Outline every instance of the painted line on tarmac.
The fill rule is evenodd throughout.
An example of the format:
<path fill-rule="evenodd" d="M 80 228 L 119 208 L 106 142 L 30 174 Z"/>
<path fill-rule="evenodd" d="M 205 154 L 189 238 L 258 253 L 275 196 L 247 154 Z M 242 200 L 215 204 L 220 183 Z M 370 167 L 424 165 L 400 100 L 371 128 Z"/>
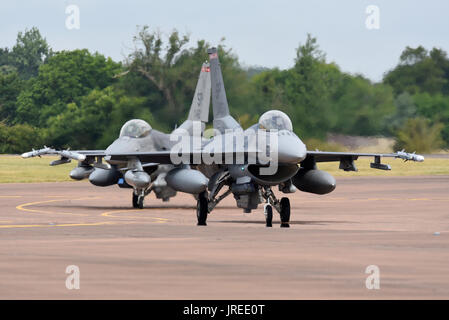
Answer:
<path fill-rule="evenodd" d="M 15 224 L 9 225 L 0 225 L 0 228 L 31 228 L 50 227 L 66 227 L 87 226 L 92 226 L 107 225 L 122 224 L 126 224 L 126 222 L 121 222 L 123 223 L 117 222 L 108 221 L 106 222 L 85 223 L 76 223 L 56 224 L 48 224 L 18 225 L 13 225 Z"/>
<path fill-rule="evenodd" d="M 118 216 L 112 215 L 115 214 L 131 212 L 140 212 L 144 213 L 146 212 L 141 210 L 143 209 L 129 209 L 127 210 L 116 210 L 108 211 L 101 213 L 101 216 L 105 217 L 114 218 L 123 218 Z M 131 217 L 126 217 L 129 218 L 148 218 L 156 220 L 156 223 L 165 223 L 172 220 L 169 219 L 156 217 L 146 216 L 133 216 Z"/>
<path fill-rule="evenodd" d="M 92 197 L 87 197 L 89 198 L 83 197 L 85 198 L 67 199 L 56 199 L 41 201 L 27 203 L 16 206 L 16 209 L 22 211 L 34 213 L 52 214 L 63 215 L 87 216 L 89 215 L 87 214 L 81 214 L 65 212 L 55 212 L 44 210 L 33 209 L 27 208 L 26 207 L 32 206 L 40 204 L 50 203 L 64 201 L 90 200 L 98 198 Z"/>

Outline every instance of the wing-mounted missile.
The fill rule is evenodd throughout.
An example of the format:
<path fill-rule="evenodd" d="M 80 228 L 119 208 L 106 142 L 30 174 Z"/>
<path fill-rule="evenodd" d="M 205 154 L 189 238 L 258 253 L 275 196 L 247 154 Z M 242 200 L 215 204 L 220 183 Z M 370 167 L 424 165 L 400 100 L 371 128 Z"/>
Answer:
<path fill-rule="evenodd" d="M 396 158 L 402 159 L 405 161 L 409 161 L 423 162 L 424 160 L 424 156 L 416 154 L 415 152 L 413 153 L 408 153 L 403 150 L 386 156 L 392 156 Z M 374 158 L 374 162 L 370 163 L 370 167 L 375 169 L 386 170 L 391 170 L 391 166 L 390 165 L 381 163 L 381 159 L 382 155 L 376 155 Z"/>
<path fill-rule="evenodd" d="M 411 153 L 408 153 L 403 150 L 402 151 L 398 151 L 396 154 L 398 155 L 396 157 L 404 160 L 407 161 L 412 160 L 410 161 L 423 162 L 424 160 L 424 156 L 416 154 L 415 152 Z"/>
<path fill-rule="evenodd" d="M 34 150 L 21 154 L 22 158 L 27 158 L 34 157 L 38 156 L 41 157 L 41 155 L 59 155 L 62 157 L 58 160 L 53 161 L 49 164 L 52 166 L 68 163 L 72 160 L 71 159 L 79 161 L 83 161 L 86 159 L 86 155 L 71 151 L 69 149 L 65 150 L 55 150 L 55 149 L 44 146 L 44 148 L 37 150 L 32 149 Z"/>
<path fill-rule="evenodd" d="M 44 146 L 44 148 L 38 150 L 32 149 L 32 151 L 24 153 L 20 156 L 23 158 L 29 158 L 38 156 L 38 157 L 42 156 L 40 155 L 49 154 L 49 152 L 55 150 L 48 147 Z"/>
<path fill-rule="evenodd" d="M 58 154 L 63 158 L 71 159 L 79 161 L 84 161 L 86 158 L 86 156 L 82 154 L 75 152 L 74 152 L 67 150 L 64 150 L 60 151 L 56 151 L 57 155 Z"/>

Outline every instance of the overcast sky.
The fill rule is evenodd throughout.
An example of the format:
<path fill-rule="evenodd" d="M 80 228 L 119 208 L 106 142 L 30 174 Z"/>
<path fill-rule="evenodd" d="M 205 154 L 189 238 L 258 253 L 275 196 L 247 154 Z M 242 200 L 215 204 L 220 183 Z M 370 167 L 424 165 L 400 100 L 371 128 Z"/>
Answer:
<path fill-rule="evenodd" d="M 361 73 L 375 81 L 381 80 L 383 73 L 396 65 L 402 50 L 407 46 L 439 47 L 449 51 L 449 1 L 439 0 L 415 1 L 410 0 L 380 1 L 347 0 L 343 1 L 245 0 L 208 1 L 134 0 L 119 1 L 105 0 L 17 0 L 0 2 L 0 47 L 13 47 L 18 31 L 37 26 L 54 50 L 84 48 L 99 52 L 120 61 L 130 50 L 137 25 L 147 25 L 158 28 L 167 33 L 174 28 L 191 34 L 191 40 L 204 39 L 216 45 L 222 37 L 226 38 L 225 44 L 233 49 L 243 64 L 285 68 L 292 66 L 298 44 L 304 42 L 308 32 L 316 37 L 321 48 L 326 54 L 328 61 L 334 61 L 346 72 Z M 67 30 L 66 25 L 66 6 L 76 4 L 80 11 L 80 29 Z M 368 29 L 365 24 L 368 15 L 365 11 L 368 5 L 375 5 L 379 7 L 380 29 Z"/>

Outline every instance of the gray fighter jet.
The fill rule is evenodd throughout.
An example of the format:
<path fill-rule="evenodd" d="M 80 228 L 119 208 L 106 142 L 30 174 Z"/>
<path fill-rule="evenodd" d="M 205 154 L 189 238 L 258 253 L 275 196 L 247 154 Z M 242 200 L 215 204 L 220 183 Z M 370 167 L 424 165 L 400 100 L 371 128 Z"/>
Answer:
<path fill-rule="evenodd" d="M 170 150 L 173 144 L 169 135 L 153 129 L 146 121 L 139 119 L 134 119 L 125 123 L 121 129 L 119 137 L 105 150 L 80 150 L 76 151 L 64 150 L 57 150 L 47 147 L 22 154 L 23 159 L 48 154 L 55 154 L 60 156 L 59 160 L 54 161 L 49 165 L 58 165 L 71 162 L 72 159 L 78 161 L 78 166 L 70 172 L 70 178 L 77 180 L 88 179 L 94 186 L 109 186 L 117 184 L 123 188 L 133 188 L 132 204 L 136 208 L 143 208 L 144 197 L 153 191 L 157 197 L 167 201 L 172 197 L 176 195 L 176 191 L 168 185 L 165 178 L 167 173 L 174 168 L 172 164 L 162 164 L 151 162 L 142 162 L 136 157 L 128 157 L 119 161 L 112 161 L 104 164 L 102 160 L 108 153 L 122 153 Z M 211 88 L 210 79 L 210 69 L 208 63 L 203 63 L 192 103 L 187 120 L 172 133 L 179 134 L 196 135 L 200 139 L 208 120 Z M 207 178 L 197 177 L 193 172 L 193 177 L 197 183 L 194 188 L 189 189 L 190 193 L 196 194 L 206 190 Z"/>
<path fill-rule="evenodd" d="M 197 148 L 188 143 L 168 151 L 151 152 L 109 153 L 104 159 L 110 162 L 123 161 L 133 156 L 143 162 L 169 163 L 179 166 L 167 174 L 167 181 L 178 181 L 172 187 L 176 190 L 185 192 L 196 191 L 195 186 L 209 178 L 208 189 L 200 193 L 197 202 L 197 215 L 198 225 L 206 225 L 207 216 L 220 201 L 232 193 L 239 208 L 243 208 L 245 212 L 249 212 L 265 201 L 264 210 L 267 226 L 272 227 L 272 206 L 280 213 L 281 227 L 288 227 L 290 219 L 290 203 L 287 197 L 277 198 L 272 188 L 277 185 L 280 192 L 287 194 L 293 193 L 297 190 L 323 195 L 332 192 L 336 186 L 336 181 L 330 174 L 317 168 L 317 163 L 333 161 L 339 162 L 339 168 L 346 171 L 357 171 L 354 161 L 363 156 L 373 157 L 372 169 L 391 170 L 390 166 L 380 162 L 382 157 L 391 157 L 415 161 L 424 161 L 424 156 L 402 152 L 385 154 L 377 153 L 365 153 L 309 151 L 301 140 L 293 131 L 292 123 L 286 114 L 277 110 L 268 111 L 260 117 L 258 123 L 243 131 L 240 125 L 230 114 L 216 48 L 210 48 L 209 52 L 212 87 L 212 96 L 215 136 Z M 190 164 L 198 171 L 183 167 Z M 220 193 L 223 188 L 227 188 L 224 192 Z"/>

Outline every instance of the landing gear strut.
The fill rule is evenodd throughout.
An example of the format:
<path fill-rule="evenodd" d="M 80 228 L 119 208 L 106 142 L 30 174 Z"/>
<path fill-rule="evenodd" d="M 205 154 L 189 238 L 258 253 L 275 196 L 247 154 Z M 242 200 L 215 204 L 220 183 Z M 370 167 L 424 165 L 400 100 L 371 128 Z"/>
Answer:
<path fill-rule="evenodd" d="M 203 192 L 198 195 L 197 206 L 197 225 L 200 226 L 207 226 L 206 222 L 208 213 L 209 212 L 208 207 L 208 200 L 207 193 Z"/>

